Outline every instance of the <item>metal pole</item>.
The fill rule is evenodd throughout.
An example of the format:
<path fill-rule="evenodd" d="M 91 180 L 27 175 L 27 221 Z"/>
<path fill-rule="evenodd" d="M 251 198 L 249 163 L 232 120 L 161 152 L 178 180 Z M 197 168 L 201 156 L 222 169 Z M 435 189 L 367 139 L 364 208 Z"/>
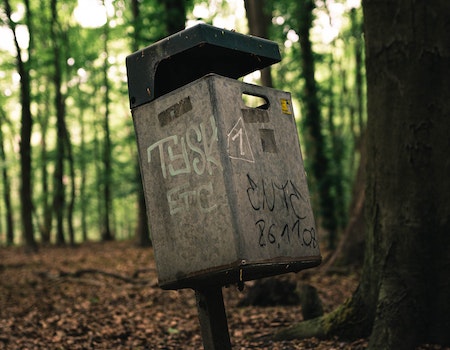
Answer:
<path fill-rule="evenodd" d="M 205 350 L 231 350 L 231 345 L 227 321 L 223 299 L 222 288 L 221 286 L 215 286 L 195 290 L 199 318 L 203 343 Z"/>

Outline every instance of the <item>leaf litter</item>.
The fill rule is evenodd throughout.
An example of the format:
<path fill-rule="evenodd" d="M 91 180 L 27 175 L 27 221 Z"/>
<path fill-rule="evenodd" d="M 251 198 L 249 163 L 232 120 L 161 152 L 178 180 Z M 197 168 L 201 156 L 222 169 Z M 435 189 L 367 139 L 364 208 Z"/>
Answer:
<path fill-rule="evenodd" d="M 130 242 L 108 242 L 104 243 L 87 243 L 74 248 L 66 247 L 42 247 L 38 253 L 32 255 L 26 254 L 20 247 L 0 248 L 0 349 L 203 349 L 194 291 L 187 289 L 176 291 L 165 291 L 158 287 L 155 265 L 152 248 L 138 248 Z M 322 340 L 314 338 L 290 341 L 271 341 L 268 336 L 280 328 L 302 320 L 301 305 L 259 307 L 255 306 L 238 307 L 239 302 L 253 282 L 247 282 L 243 293 L 235 286 L 225 287 L 223 291 L 230 335 L 233 349 L 270 349 L 274 350 L 305 349 L 364 349 L 368 346 L 366 338 L 347 343 L 338 339 Z M 325 275 L 311 271 L 286 275 L 292 281 L 312 284 L 318 291 L 325 312 L 329 312 L 349 297 L 357 285 L 358 277 L 355 273 L 347 275 Z"/>

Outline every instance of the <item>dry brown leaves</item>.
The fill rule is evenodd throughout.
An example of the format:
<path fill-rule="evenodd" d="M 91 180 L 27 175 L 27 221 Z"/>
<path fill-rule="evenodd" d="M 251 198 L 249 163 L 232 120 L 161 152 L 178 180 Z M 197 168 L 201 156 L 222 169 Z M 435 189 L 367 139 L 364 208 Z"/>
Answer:
<path fill-rule="evenodd" d="M 49 247 L 41 248 L 39 254 L 27 255 L 17 248 L 0 248 L 0 349 L 202 349 L 202 343 L 193 290 L 165 291 L 158 288 L 152 250 L 134 247 L 131 242 L 88 243 L 78 248 L 61 248 Z M 301 341 L 271 342 L 265 336 L 277 329 L 302 319 L 300 306 L 252 307 L 237 308 L 237 303 L 244 295 L 234 287 L 224 288 L 224 297 L 233 349 L 364 349 L 367 341 L 361 340 L 350 343 L 334 340 L 309 339 Z M 323 276 L 312 273 L 306 277 L 301 274 L 290 276 L 295 279 L 306 279 L 318 289 L 324 304 L 325 311 L 329 311 L 350 296 L 357 283 L 357 276 Z"/>

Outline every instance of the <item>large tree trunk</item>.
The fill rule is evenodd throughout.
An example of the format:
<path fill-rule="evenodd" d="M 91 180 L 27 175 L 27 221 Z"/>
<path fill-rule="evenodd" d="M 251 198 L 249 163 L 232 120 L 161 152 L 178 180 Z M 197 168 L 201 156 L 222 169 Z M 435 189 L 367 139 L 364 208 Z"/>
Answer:
<path fill-rule="evenodd" d="M 446 0 L 437 0 L 424 2 L 367 0 L 363 3 L 366 25 L 369 129 L 368 146 L 368 189 L 367 196 L 369 213 L 373 218 L 369 225 L 375 239 L 381 242 L 380 251 L 373 252 L 379 256 L 380 281 L 376 316 L 370 343 L 371 348 L 411 349 L 420 342 L 433 341 L 450 343 L 450 253 L 450 163 L 448 159 L 450 124 L 450 44 L 448 15 L 450 11 L 450 3 Z"/>
<path fill-rule="evenodd" d="M 297 337 L 308 328 L 310 336 L 328 336 L 333 335 L 360 337 L 370 334 L 369 349 L 413 349 L 422 342 L 450 345 L 450 254 L 450 191 L 448 151 L 450 147 L 450 80 L 450 38 L 447 34 L 450 30 L 450 23 L 447 18 L 450 8 L 448 0 L 437 0 L 429 2 L 365 0 L 364 5 L 367 60 L 368 102 L 367 153 L 368 157 L 366 194 L 367 212 L 367 233 L 365 262 L 359 287 L 351 300 L 331 314 L 280 333 L 279 337 Z"/>

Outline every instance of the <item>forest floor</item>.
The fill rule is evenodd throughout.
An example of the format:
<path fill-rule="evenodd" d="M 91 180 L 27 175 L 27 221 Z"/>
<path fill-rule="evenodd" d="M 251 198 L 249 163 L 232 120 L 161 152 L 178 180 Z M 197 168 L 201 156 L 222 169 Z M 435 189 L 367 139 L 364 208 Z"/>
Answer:
<path fill-rule="evenodd" d="M 0 248 L 0 349 L 203 349 L 197 313 L 195 295 L 192 290 L 166 291 L 158 287 L 152 249 L 137 248 L 130 242 L 87 243 L 76 248 L 44 247 L 37 254 L 28 255 L 19 248 Z M 282 342 L 273 342 L 266 337 L 283 327 L 302 320 L 301 305 L 263 307 L 259 306 L 238 307 L 238 302 L 244 298 L 252 283 L 248 282 L 241 293 L 234 285 L 223 289 L 229 329 L 233 349 L 350 349 L 355 350 L 367 348 L 367 342 L 364 338 L 349 343 L 337 339 L 327 340 L 311 339 Z M 291 281 L 311 284 L 316 288 L 322 301 L 325 312 L 329 312 L 351 295 L 358 283 L 357 273 L 347 275 L 314 273 L 314 269 L 296 274 L 286 274 Z M 427 349 L 444 349 L 440 347 L 427 347 Z"/>

